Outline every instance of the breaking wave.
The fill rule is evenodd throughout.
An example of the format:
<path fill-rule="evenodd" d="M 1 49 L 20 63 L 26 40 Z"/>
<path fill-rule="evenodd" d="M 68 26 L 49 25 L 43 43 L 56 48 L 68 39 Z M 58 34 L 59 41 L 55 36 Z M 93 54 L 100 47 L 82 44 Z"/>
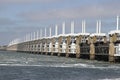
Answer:
<path fill-rule="evenodd" d="M 120 78 L 115 78 L 111 79 L 105 78 L 107 79 L 97 79 L 100 80 L 120 80 Z"/>
<path fill-rule="evenodd" d="M 120 68 L 119 66 L 109 66 L 105 67 L 101 66 L 100 67 L 98 66 L 94 66 L 96 65 L 82 63 L 70 64 L 62 63 L 64 64 L 56 64 L 58 63 L 54 64 L 30 64 L 27 62 L 23 64 L 19 64 L 15 63 L 17 64 L 9 63 L 2 63 L 4 64 L 0 63 L 0 66 L 33 66 L 46 67 L 69 67 L 82 68 L 92 68 L 105 69 L 110 69 L 108 68 L 116 69 Z"/>

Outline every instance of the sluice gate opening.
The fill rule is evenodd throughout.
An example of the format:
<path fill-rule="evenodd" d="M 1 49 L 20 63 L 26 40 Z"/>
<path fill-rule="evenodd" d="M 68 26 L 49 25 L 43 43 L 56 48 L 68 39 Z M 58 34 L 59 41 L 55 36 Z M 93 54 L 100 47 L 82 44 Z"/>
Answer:
<path fill-rule="evenodd" d="M 90 51 L 90 45 L 86 43 L 80 43 L 80 57 L 84 59 L 89 59 Z"/>
<path fill-rule="evenodd" d="M 69 45 L 69 57 L 74 58 L 76 57 L 76 37 L 75 36 L 71 36 L 70 42 Z"/>
<path fill-rule="evenodd" d="M 89 40 L 90 34 L 88 33 L 84 33 L 84 34 L 80 36 L 80 41 L 79 45 L 80 51 L 80 58 L 87 59 L 89 59 L 90 53 L 90 47 Z"/>
<path fill-rule="evenodd" d="M 95 46 L 95 59 L 98 60 L 108 61 L 109 51 L 109 43 L 99 42 L 98 42 L 94 44 Z"/>
<path fill-rule="evenodd" d="M 65 57 L 66 55 L 67 43 L 67 38 L 65 36 L 61 36 L 59 42 L 60 43 L 59 46 L 59 50 L 60 56 Z"/>
<path fill-rule="evenodd" d="M 114 53 L 115 58 L 115 62 L 120 62 L 120 41 L 118 41 L 113 44 L 115 44 L 114 49 L 115 47 L 115 55 Z"/>

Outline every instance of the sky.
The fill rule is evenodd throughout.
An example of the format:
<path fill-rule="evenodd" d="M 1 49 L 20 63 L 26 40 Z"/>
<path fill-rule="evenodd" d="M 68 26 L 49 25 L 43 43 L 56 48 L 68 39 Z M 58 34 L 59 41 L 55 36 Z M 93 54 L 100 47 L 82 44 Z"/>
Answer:
<path fill-rule="evenodd" d="M 100 32 L 107 33 L 112 30 L 115 30 L 116 28 L 116 16 L 120 14 L 120 0 L 0 0 L 0 45 L 6 45 L 12 40 L 16 38 L 21 38 L 21 39 L 27 34 L 33 33 L 42 29 L 44 35 L 44 30 L 45 26 L 47 29 L 47 37 L 49 34 L 49 29 L 51 26 L 52 30 L 52 35 L 56 34 L 55 33 L 54 29 L 56 24 L 58 25 L 58 29 L 60 35 L 62 31 L 62 23 L 65 22 L 66 24 L 66 33 L 70 33 L 70 22 L 73 21 L 75 22 L 75 33 L 80 33 L 81 31 L 81 21 L 84 20 L 86 21 L 86 32 L 92 33 L 96 32 L 96 20 L 101 20 L 102 22 L 102 31 Z"/>

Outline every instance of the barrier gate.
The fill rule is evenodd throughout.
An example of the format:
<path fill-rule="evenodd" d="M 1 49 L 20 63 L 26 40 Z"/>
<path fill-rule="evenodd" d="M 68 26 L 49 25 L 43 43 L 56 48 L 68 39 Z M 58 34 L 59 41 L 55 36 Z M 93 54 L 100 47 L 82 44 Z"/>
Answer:
<path fill-rule="evenodd" d="M 95 54 L 98 55 L 108 55 L 109 53 L 109 44 L 107 43 L 95 43 Z"/>

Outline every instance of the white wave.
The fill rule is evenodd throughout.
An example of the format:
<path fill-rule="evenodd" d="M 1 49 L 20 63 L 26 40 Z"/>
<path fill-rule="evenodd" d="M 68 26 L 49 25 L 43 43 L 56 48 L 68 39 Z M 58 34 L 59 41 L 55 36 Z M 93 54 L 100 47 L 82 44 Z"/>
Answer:
<path fill-rule="evenodd" d="M 10 59 L 7 61 L 18 61 L 18 59 Z"/>
<path fill-rule="evenodd" d="M 115 78 L 111 79 L 105 78 L 107 79 L 97 79 L 100 80 L 120 80 L 120 78 Z"/>
<path fill-rule="evenodd" d="M 52 65 L 48 64 L 41 64 L 43 65 L 39 64 L 38 65 L 36 64 L 0 64 L 0 66 L 36 66 L 49 67 L 77 67 L 81 68 L 79 67 L 84 68 L 85 67 L 86 68 L 94 66 L 94 65 L 80 64 L 81 63 L 77 64 L 50 64 Z"/>
<path fill-rule="evenodd" d="M 112 65 L 108 66 L 110 65 L 106 66 L 98 66 L 90 64 L 76 63 L 78 64 L 74 64 L 75 67 L 79 67 L 88 68 L 97 68 L 102 70 L 103 69 L 119 69 L 120 67 L 120 66 L 114 65 Z"/>
<path fill-rule="evenodd" d="M 80 63 L 76 63 L 78 64 L 74 64 L 74 66 L 78 66 L 88 68 L 92 68 L 96 66 L 93 65 Z"/>
<path fill-rule="evenodd" d="M 120 68 L 119 66 L 114 66 L 116 65 L 104 67 L 102 66 L 97 66 L 90 64 L 81 63 L 71 64 L 64 63 L 60 64 L 29 64 L 29 62 L 26 62 L 22 64 L 21 63 L 17 64 L 18 63 L 4 63 L 2 64 L 1 62 L 0 66 L 34 66 L 47 67 L 69 67 L 82 68 L 95 68 L 96 69 L 97 68 L 102 70 L 105 69 L 110 69 L 108 68 L 116 69 Z"/>
<path fill-rule="evenodd" d="M 109 68 L 120 68 L 120 66 L 112 65 L 110 66 L 107 67 Z"/>
<path fill-rule="evenodd" d="M 8 64 L 0 64 L 0 66 L 8 66 Z"/>
<path fill-rule="evenodd" d="M 80 63 L 76 63 L 78 64 L 60 64 L 48 65 L 46 66 L 53 67 L 70 67 L 83 68 L 91 68 L 95 66 L 93 65 L 84 64 Z"/>
<path fill-rule="evenodd" d="M 44 66 L 42 65 L 34 65 L 22 64 L 0 64 L 0 66 Z"/>

